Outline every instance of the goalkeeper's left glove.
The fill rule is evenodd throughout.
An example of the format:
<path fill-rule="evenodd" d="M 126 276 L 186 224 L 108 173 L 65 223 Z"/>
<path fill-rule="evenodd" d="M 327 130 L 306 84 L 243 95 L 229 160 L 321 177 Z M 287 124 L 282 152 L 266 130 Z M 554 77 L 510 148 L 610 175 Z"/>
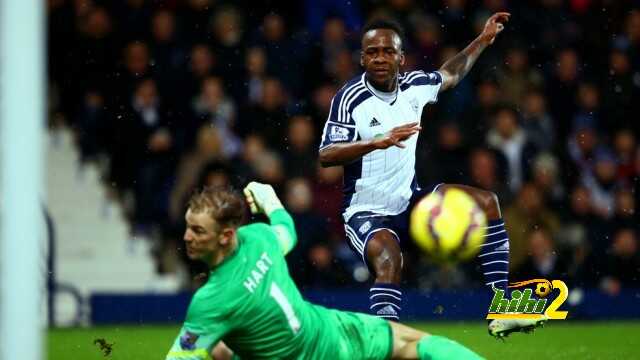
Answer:
<path fill-rule="evenodd" d="M 268 184 L 264 184 L 256 182 L 250 182 L 244 189 L 244 193 L 247 201 L 250 207 L 251 213 L 255 214 L 262 212 L 266 215 L 269 216 L 273 211 L 284 208 L 280 200 L 277 196 L 272 186 Z"/>

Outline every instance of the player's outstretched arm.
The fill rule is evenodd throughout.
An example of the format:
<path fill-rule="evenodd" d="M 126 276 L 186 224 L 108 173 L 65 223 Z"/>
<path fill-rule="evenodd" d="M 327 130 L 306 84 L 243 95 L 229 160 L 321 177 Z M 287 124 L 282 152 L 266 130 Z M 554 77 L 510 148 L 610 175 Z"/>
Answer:
<path fill-rule="evenodd" d="M 297 242 L 297 236 L 293 220 L 289 213 L 285 210 L 280 200 L 275 193 L 274 189 L 271 185 L 255 182 L 251 182 L 245 187 L 244 192 L 246 199 L 252 213 L 264 213 L 270 220 L 271 226 L 277 237 L 280 247 L 285 255 L 291 251 L 295 246 Z"/>
<path fill-rule="evenodd" d="M 394 146 L 404 148 L 405 146 L 402 142 L 406 140 L 412 135 L 418 133 L 421 129 L 417 122 L 414 122 L 396 127 L 382 136 L 369 140 L 364 140 L 352 142 L 338 143 L 334 143 L 319 150 L 319 160 L 322 166 L 325 167 L 341 165 L 345 165 L 350 163 L 375 150 L 384 149 Z"/>
<path fill-rule="evenodd" d="M 445 62 L 439 70 L 442 75 L 443 81 L 440 91 L 445 90 L 458 84 L 462 79 L 470 70 L 477 59 L 486 47 L 492 44 L 499 33 L 503 31 L 504 27 L 503 23 L 507 22 L 511 14 L 504 12 L 498 12 L 491 16 L 487 21 L 481 34 L 475 39 L 463 50 L 452 58 Z"/>

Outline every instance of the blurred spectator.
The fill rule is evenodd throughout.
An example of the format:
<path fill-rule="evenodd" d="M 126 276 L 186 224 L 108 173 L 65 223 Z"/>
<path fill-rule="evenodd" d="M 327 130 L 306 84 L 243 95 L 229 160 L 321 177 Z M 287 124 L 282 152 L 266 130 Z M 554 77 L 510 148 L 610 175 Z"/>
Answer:
<path fill-rule="evenodd" d="M 323 69 L 309 74 L 307 81 L 317 84 L 330 74 L 335 74 L 337 66 L 336 62 L 340 53 L 349 52 L 352 47 L 348 40 L 344 22 L 341 18 L 333 17 L 327 19 L 323 26 L 322 37 L 319 41 L 315 42 L 309 58 L 310 61 L 308 67 L 312 69 Z M 342 86 L 341 83 L 336 85 Z"/>
<path fill-rule="evenodd" d="M 239 125 L 242 134 L 247 134 L 251 132 L 259 133 L 270 148 L 281 150 L 285 145 L 284 141 L 287 127 L 286 95 L 281 83 L 277 78 L 267 78 L 263 83 L 263 88 L 262 97 L 259 103 L 249 108 Z"/>
<path fill-rule="evenodd" d="M 52 70 L 60 69 L 64 74 L 52 74 L 69 92 L 63 92 L 64 108 L 68 111 L 72 110 L 82 98 L 87 90 L 96 89 L 103 92 L 112 91 L 108 84 L 114 81 L 112 77 L 116 62 L 116 57 L 119 52 L 116 40 L 113 34 L 113 29 L 111 17 L 105 8 L 87 6 L 85 16 L 78 18 L 79 33 L 76 41 L 72 42 L 73 46 L 64 54 L 63 61 Z M 60 39 L 61 42 L 73 41 L 70 39 Z M 52 56 L 57 54 L 53 52 Z"/>
<path fill-rule="evenodd" d="M 598 215 L 606 219 L 610 219 L 613 214 L 614 206 L 614 198 L 617 182 L 616 174 L 617 168 L 616 160 L 614 155 L 609 149 L 602 147 L 595 152 L 594 159 L 594 165 L 593 176 L 585 174 L 583 174 L 582 183 L 590 193 L 594 208 Z"/>
<path fill-rule="evenodd" d="M 121 37 L 136 38 L 141 39 L 147 37 L 149 26 L 148 28 L 151 11 L 151 2 L 144 0 L 123 0 L 125 1 L 116 2 L 115 6 L 118 20 L 121 25 L 120 29 L 122 30 L 126 29 L 127 34 L 120 34 Z"/>
<path fill-rule="evenodd" d="M 636 215 L 636 205 L 634 195 L 629 189 L 621 188 L 615 193 L 615 208 L 612 221 L 612 226 L 614 229 L 625 228 L 632 228 L 640 231 L 640 224 Z"/>
<path fill-rule="evenodd" d="M 477 148 L 470 152 L 469 163 L 469 181 L 471 185 L 496 193 L 504 204 L 510 203 L 511 195 L 509 188 L 505 185 L 498 161 L 496 152 L 485 148 Z"/>
<path fill-rule="evenodd" d="M 463 127 L 465 135 L 465 139 L 468 144 L 475 146 L 479 146 L 484 144 L 484 140 L 492 122 L 491 119 L 497 108 L 501 97 L 500 91 L 496 82 L 490 79 L 484 79 L 477 86 L 475 100 L 462 116 L 463 120 Z"/>
<path fill-rule="evenodd" d="M 153 64 L 161 92 L 169 101 L 173 102 L 174 107 L 178 106 L 181 97 L 180 90 L 175 84 L 180 82 L 184 75 L 184 70 L 187 59 L 187 53 L 176 33 L 176 27 L 174 14 L 170 11 L 166 10 L 160 10 L 154 13 L 151 24 L 151 34 L 152 40 L 151 44 L 153 55 Z"/>
<path fill-rule="evenodd" d="M 588 128 L 599 129 L 603 122 L 601 118 L 600 99 L 600 95 L 597 87 L 593 83 L 583 82 L 578 86 L 577 101 L 577 111 L 573 119 L 572 126 L 572 130 L 588 127 Z"/>
<path fill-rule="evenodd" d="M 519 107 L 523 105 L 525 96 L 528 90 L 534 88 L 539 88 L 543 86 L 543 78 L 539 71 L 529 67 L 527 52 L 521 47 L 518 46 L 508 49 L 503 65 L 496 73 L 498 83 L 504 98 L 502 100 Z"/>
<path fill-rule="evenodd" d="M 123 55 L 123 67 L 117 71 L 117 76 L 114 82 L 113 87 L 109 89 L 109 94 L 112 98 L 115 105 L 119 108 L 125 107 L 129 101 L 130 97 L 132 96 L 137 85 L 141 80 L 151 76 L 151 71 L 150 64 L 151 60 L 147 43 L 139 41 L 131 41 L 125 47 Z"/>
<path fill-rule="evenodd" d="M 211 28 L 213 39 L 212 47 L 216 50 L 220 73 L 223 76 L 225 83 L 229 85 L 229 91 L 234 97 L 241 96 L 242 90 L 242 82 L 237 80 L 242 78 L 243 72 L 244 48 L 242 41 L 244 36 L 245 30 L 243 22 L 243 17 L 240 11 L 234 7 L 224 7 L 217 11 L 212 19 Z"/>
<path fill-rule="evenodd" d="M 264 81 L 267 76 L 267 61 L 264 49 L 260 47 L 252 47 L 247 50 L 245 62 L 246 73 L 245 76 L 245 81 L 246 91 L 244 95 L 249 106 L 250 105 L 254 105 L 259 103 L 263 95 Z"/>
<path fill-rule="evenodd" d="M 537 278 L 556 279 L 566 279 L 567 273 L 567 266 L 564 262 L 565 258 L 561 257 L 550 233 L 545 228 L 537 228 L 530 232 L 527 237 L 528 256 L 524 263 L 512 274 L 514 278 L 520 280 Z"/>
<path fill-rule="evenodd" d="M 256 175 L 253 164 L 257 162 L 260 155 L 267 150 L 264 140 L 262 137 L 256 134 L 251 134 L 245 137 L 242 152 L 231 161 L 231 165 L 234 173 L 239 177 L 241 183 L 251 181 Z"/>
<path fill-rule="evenodd" d="M 603 96 L 604 110 L 607 112 L 608 128 L 615 130 L 628 124 L 629 110 L 640 108 L 633 100 L 635 94 L 635 98 L 640 95 L 640 84 L 634 82 L 632 75 L 631 61 L 626 50 L 614 48 L 609 55 L 609 71 L 608 76 L 604 84 Z"/>
<path fill-rule="evenodd" d="M 285 180 L 285 172 L 282 160 L 276 151 L 264 151 L 266 152 L 259 153 L 251 165 L 254 171 L 258 181 L 270 184 L 278 191 Z"/>
<path fill-rule="evenodd" d="M 103 95 L 97 91 L 88 91 L 85 96 L 78 112 L 78 117 L 75 123 L 77 140 L 81 155 L 83 161 L 95 160 L 99 154 L 112 150 L 111 145 L 113 140 L 113 136 L 109 122 L 111 120 L 108 113 L 105 109 L 105 101 Z"/>
<path fill-rule="evenodd" d="M 191 101 L 192 97 L 196 95 L 201 89 L 202 83 L 204 79 L 214 74 L 217 60 L 209 47 L 204 44 L 196 44 L 191 50 L 188 73 L 184 82 L 184 87 L 182 96 L 184 103 Z"/>
<path fill-rule="evenodd" d="M 590 127 L 584 127 L 578 129 L 572 134 L 567 143 L 567 152 L 569 159 L 566 163 L 567 184 L 575 184 L 582 177 L 593 176 L 593 167 L 594 163 L 593 159 L 599 140 L 594 129 Z"/>
<path fill-rule="evenodd" d="M 508 171 L 507 172 L 507 183 L 512 192 L 517 192 L 523 182 L 530 178 L 529 172 L 533 158 L 537 152 L 536 148 L 528 139 L 525 133 L 518 123 L 518 115 L 516 111 L 508 107 L 502 107 L 496 113 L 494 119 L 493 127 L 487 135 L 487 144 L 493 148 L 501 152 L 507 160 Z"/>
<path fill-rule="evenodd" d="M 342 185 L 343 167 L 329 167 L 327 168 L 321 167 L 318 163 L 316 175 L 313 179 L 314 209 L 317 213 L 326 218 L 329 224 L 330 233 L 333 241 L 345 241 L 343 222 L 340 215 L 344 206 L 343 201 Z"/>
<path fill-rule="evenodd" d="M 600 284 L 602 289 L 611 295 L 617 295 L 622 288 L 632 287 L 636 288 L 640 286 L 640 255 L 638 249 L 638 240 L 636 231 L 632 229 L 624 228 L 614 234 L 612 243 L 606 258 L 604 274 Z"/>
<path fill-rule="evenodd" d="M 565 49 L 558 52 L 554 66 L 552 75 L 547 83 L 545 94 L 546 93 L 549 100 L 549 104 L 557 124 L 559 136 L 564 137 L 570 132 L 569 121 L 575 112 L 575 101 L 574 97 L 577 92 L 579 77 L 579 63 L 578 56 L 575 50 L 571 49 Z"/>
<path fill-rule="evenodd" d="M 236 114 L 235 104 L 225 93 L 221 78 L 215 77 L 208 77 L 203 80 L 201 91 L 194 99 L 192 103 L 192 109 L 197 119 L 196 124 L 205 124 L 215 128 L 219 131 L 222 142 L 222 153 L 225 158 L 229 158 L 233 157 L 241 151 L 241 141 L 233 131 Z"/>
<path fill-rule="evenodd" d="M 418 68 L 427 70 L 436 68 L 441 42 L 440 22 L 435 18 L 430 16 L 425 16 L 418 19 L 413 34 L 415 45 L 414 53 L 416 54 Z"/>
<path fill-rule="evenodd" d="M 462 135 L 458 126 L 452 122 L 446 122 L 438 128 L 437 144 L 430 152 L 426 151 L 426 147 L 418 147 L 416 170 L 421 182 L 425 184 L 436 184 L 441 182 L 452 183 L 464 183 L 467 178 L 465 169 L 459 165 L 464 164 L 468 156 L 468 152 L 462 142 Z"/>
<path fill-rule="evenodd" d="M 634 177 L 637 173 L 635 167 L 637 154 L 636 147 L 636 138 L 633 132 L 629 129 L 621 129 L 614 134 L 613 145 L 617 160 L 618 163 L 617 178 L 625 183 L 625 185 L 630 185 L 632 182 Z"/>
<path fill-rule="evenodd" d="M 269 13 L 264 17 L 260 33 L 255 41 L 256 45 L 262 48 L 266 56 L 266 61 L 268 73 L 273 76 L 278 78 L 289 89 L 298 90 L 300 85 L 299 72 L 298 68 L 301 61 L 301 51 L 295 48 L 293 41 L 287 31 L 285 21 L 281 15 L 276 13 Z"/>
<path fill-rule="evenodd" d="M 553 208 L 557 208 L 563 204 L 566 194 L 563 185 L 559 180 L 560 172 L 558 161 L 551 153 L 540 153 L 534 160 L 532 164 L 532 181 L 539 189 L 545 198 L 545 202 Z"/>
<path fill-rule="evenodd" d="M 524 100 L 522 122 L 522 127 L 527 137 L 536 148 L 540 151 L 552 151 L 556 140 L 556 134 L 554 120 L 547 110 L 546 99 L 541 91 L 537 90 L 531 90 L 525 94 Z"/>
<path fill-rule="evenodd" d="M 332 279 L 337 279 L 338 274 L 330 275 L 325 267 L 332 265 L 326 263 L 331 261 L 331 255 L 322 254 L 327 250 L 327 220 L 312 211 L 313 198 L 309 181 L 303 178 L 293 178 L 286 183 L 285 203 L 295 222 L 298 235 L 298 243 L 291 256 L 287 257 L 291 268 L 296 269 L 293 276 L 299 283 L 314 286 L 324 286 L 332 284 Z"/>
<path fill-rule="evenodd" d="M 135 222 L 143 227 L 155 223 L 161 223 L 166 213 L 169 188 L 168 183 L 174 167 L 174 130 L 172 122 L 162 104 L 157 89 L 155 81 L 151 79 L 144 79 L 138 85 L 127 111 L 119 117 L 116 139 L 119 143 L 116 149 L 112 163 L 112 176 L 121 189 L 133 189 L 135 196 Z"/>
<path fill-rule="evenodd" d="M 311 117 L 299 115 L 291 118 L 289 122 L 287 141 L 288 145 L 286 150 L 283 155 L 288 177 L 304 177 L 311 178 L 315 175 L 317 153 L 316 138 Z"/>
<path fill-rule="evenodd" d="M 536 186 L 532 184 L 525 184 L 522 187 L 513 205 L 509 207 L 504 211 L 505 225 L 510 238 L 510 269 L 517 269 L 526 259 L 528 248 L 527 241 L 527 237 L 530 232 L 539 228 L 545 228 L 553 235 L 560 227 L 560 222 L 557 214 L 547 208 L 542 196 Z"/>
<path fill-rule="evenodd" d="M 221 161 L 224 157 L 222 149 L 222 141 L 219 130 L 206 124 L 200 128 L 197 135 L 195 148 L 189 153 L 183 156 L 177 169 L 173 188 L 170 196 L 169 205 L 169 212 L 170 220 L 174 223 L 181 223 L 184 211 L 184 206 L 193 189 L 197 186 L 198 178 L 207 164 L 214 161 Z"/>
<path fill-rule="evenodd" d="M 188 39 L 192 39 L 196 42 L 201 42 L 205 40 L 212 14 L 215 9 L 215 0 L 188 0 L 179 2 L 181 6 L 179 10 L 179 15 L 182 20 L 181 24 L 185 31 L 185 35 Z"/>
<path fill-rule="evenodd" d="M 314 36 L 317 37 L 322 33 L 322 29 L 326 19 L 333 16 L 337 16 L 344 20 L 345 24 L 349 31 L 356 33 L 360 30 L 363 22 L 362 16 L 360 12 L 360 1 L 352 1 L 346 2 L 338 0 L 305 0 L 305 17 L 308 31 Z"/>

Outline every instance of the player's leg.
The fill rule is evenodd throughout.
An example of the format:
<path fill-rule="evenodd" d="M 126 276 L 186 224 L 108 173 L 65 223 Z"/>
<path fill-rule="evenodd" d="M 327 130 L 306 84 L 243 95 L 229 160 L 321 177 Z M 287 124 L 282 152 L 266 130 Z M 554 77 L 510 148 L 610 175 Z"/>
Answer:
<path fill-rule="evenodd" d="M 492 192 L 464 185 L 443 184 L 437 187 L 437 191 L 443 191 L 453 188 L 461 190 L 472 196 L 477 203 L 485 213 L 488 221 L 487 225 L 485 238 L 477 257 L 477 261 L 484 276 L 485 284 L 490 289 L 494 287 L 502 289 L 507 293 L 507 289 L 509 274 L 509 238 L 504 226 L 504 221 L 502 217 L 497 196 Z"/>
<path fill-rule="evenodd" d="M 365 256 L 367 265 L 374 273 L 375 279 L 374 283 L 370 289 L 369 295 L 370 299 L 370 313 L 386 319 L 398 321 L 401 309 L 402 293 L 400 289 L 401 274 L 403 264 L 401 251 L 398 240 L 395 234 L 388 230 L 383 229 L 374 233 L 365 243 Z"/>
<path fill-rule="evenodd" d="M 444 191 L 451 188 L 459 189 L 472 196 L 486 214 L 488 221 L 485 238 L 477 257 L 477 261 L 485 279 L 485 285 L 499 288 L 508 293 L 509 267 L 509 240 L 502 217 L 497 196 L 492 192 L 464 185 L 443 184 L 438 187 L 437 191 Z M 496 319 L 489 322 L 489 334 L 496 337 L 503 337 L 515 332 L 529 332 L 545 323 L 547 319 L 537 320 L 508 320 Z"/>
<path fill-rule="evenodd" d="M 392 359 L 422 359 L 437 360 L 452 359 L 471 360 L 482 359 L 481 357 L 462 345 L 445 337 L 429 334 L 398 323 L 389 322 L 393 336 L 393 342 Z"/>
<path fill-rule="evenodd" d="M 369 292 L 369 304 L 370 314 L 390 320 L 398 320 L 401 309 L 402 292 L 399 287 L 402 268 L 402 256 L 397 235 L 393 229 L 392 219 L 387 216 L 383 216 L 369 212 L 361 212 L 353 215 L 345 225 L 345 230 L 351 246 L 361 257 L 375 278 Z"/>

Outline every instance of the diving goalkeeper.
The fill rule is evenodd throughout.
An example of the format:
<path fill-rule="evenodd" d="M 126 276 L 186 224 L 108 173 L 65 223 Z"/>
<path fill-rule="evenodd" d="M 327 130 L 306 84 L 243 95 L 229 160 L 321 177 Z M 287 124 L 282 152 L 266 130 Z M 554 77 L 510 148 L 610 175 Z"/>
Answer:
<path fill-rule="evenodd" d="M 194 360 L 207 359 L 215 345 L 214 358 L 229 357 L 233 354 L 245 359 L 481 359 L 478 355 L 454 341 L 419 331 L 400 324 L 369 315 L 328 309 L 305 301 L 290 277 L 284 256 L 295 246 L 297 239 L 293 221 L 269 185 L 252 182 L 243 191 L 252 213 L 265 213 L 271 224 L 259 223 L 241 226 L 245 212 L 245 200 L 242 195 L 226 188 L 206 188 L 191 198 L 186 216 L 187 226 L 184 237 L 188 258 L 205 261 L 210 267 L 209 281 L 196 292 L 188 309 L 185 322 L 166 359 L 171 360 Z"/>

